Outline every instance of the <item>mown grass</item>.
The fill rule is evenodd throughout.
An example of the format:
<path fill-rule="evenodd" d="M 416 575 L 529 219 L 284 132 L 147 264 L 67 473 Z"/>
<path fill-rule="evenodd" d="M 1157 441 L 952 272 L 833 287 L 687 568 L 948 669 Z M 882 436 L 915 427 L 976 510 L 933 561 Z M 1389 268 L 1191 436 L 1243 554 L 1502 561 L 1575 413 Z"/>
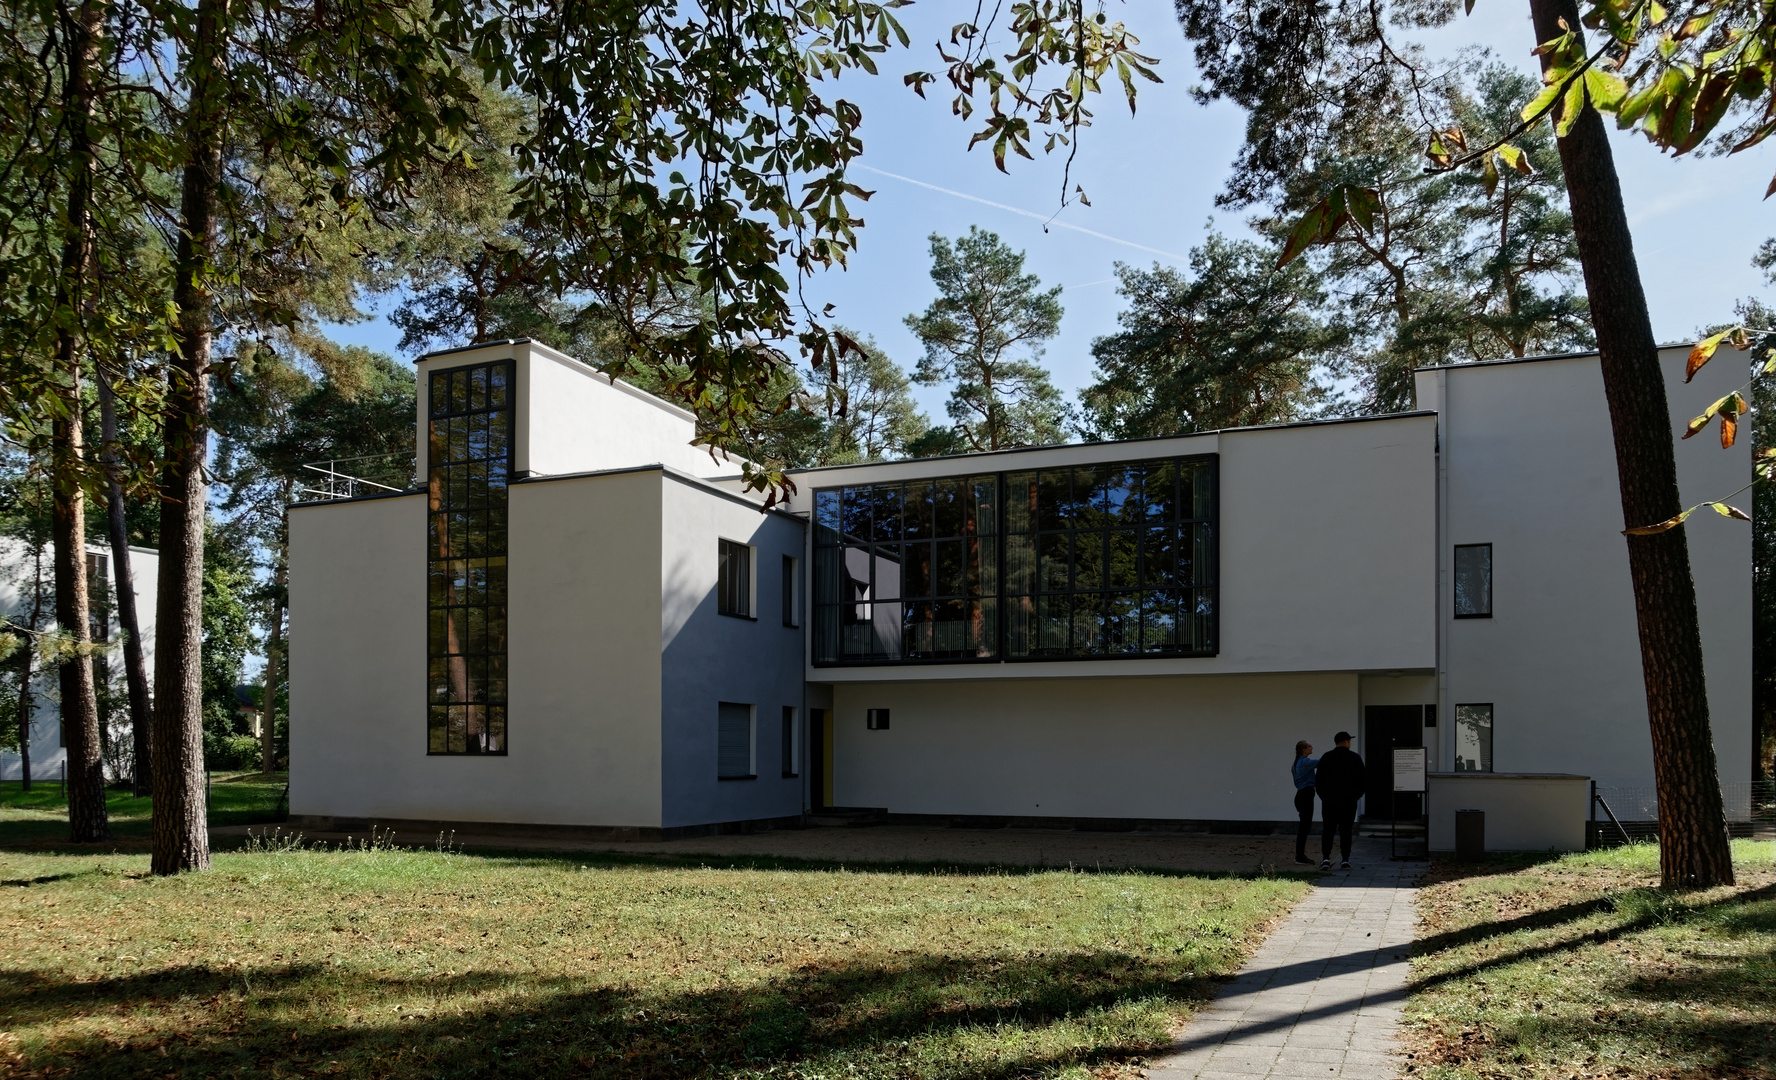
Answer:
<path fill-rule="evenodd" d="M 9 942 L 0 970 L 0 1070 L 76 1076 L 675 1077 L 993 1077 L 1113 1075 L 1159 1045 L 1307 887 L 1300 879 L 926 867 L 839 868 L 748 859 L 720 865 L 657 858 L 509 856 L 360 848 L 349 850 L 261 850 L 219 854 L 211 873 L 152 879 L 139 856 L 0 851 L 0 921 Z"/>
<path fill-rule="evenodd" d="M 0 843 L 13 848 L 24 846 L 53 847 L 67 840 L 67 801 L 58 780 L 36 780 L 28 793 L 19 781 L 0 782 Z M 218 772 L 211 775 L 208 821 L 214 826 L 268 823 L 277 820 L 284 809 L 285 774 L 266 776 L 256 772 Z M 125 787 L 107 790 L 107 807 L 111 831 L 119 850 L 146 850 L 152 801 L 146 797 L 134 797 Z"/>
<path fill-rule="evenodd" d="M 1642 844 L 1556 858 L 1498 857 L 1472 868 L 1446 862 L 1435 865 L 1420 896 L 1421 929 L 1415 951 L 1407 1037 L 1412 1075 L 1442 1080 L 1481 1078 L 1658 1077 L 1776 1077 L 1776 843 L 1734 841 L 1737 887 L 1688 892 L 1659 890 L 1657 846 Z"/>

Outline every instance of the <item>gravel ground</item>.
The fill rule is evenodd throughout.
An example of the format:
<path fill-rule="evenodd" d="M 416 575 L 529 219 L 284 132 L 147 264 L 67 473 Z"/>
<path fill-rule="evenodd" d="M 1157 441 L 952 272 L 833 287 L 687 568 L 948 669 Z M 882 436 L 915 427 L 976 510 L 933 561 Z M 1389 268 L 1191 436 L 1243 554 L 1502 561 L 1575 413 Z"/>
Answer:
<path fill-rule="evenodd" d="M 719 857 L 776 856 L 846 863 L 899 862 L 1100 868 L 1145 868 L 1159 870 L 1247 873 L 1311 869 L 1293 864 L 1293 838 L 1164 833 L 1121 833 L 1013 828 L 983 829 L 876 826 L 868 827 L 823 827 L 659 841 L 610 841 L 456 833 L 453 843 L 465 849 L 565 852 L 605 852 Z M 437 836 L 396 832 L 395 843 L 430 847 L 437 842 Z M 347 833 L 303 832 L 310 842 L 344 842 Z M 213 836 L 244 838 L 249 827 L 236 826 L 212 829 Z M 254 833 L 265 833 L 271 826 L 255 826 Z"/>

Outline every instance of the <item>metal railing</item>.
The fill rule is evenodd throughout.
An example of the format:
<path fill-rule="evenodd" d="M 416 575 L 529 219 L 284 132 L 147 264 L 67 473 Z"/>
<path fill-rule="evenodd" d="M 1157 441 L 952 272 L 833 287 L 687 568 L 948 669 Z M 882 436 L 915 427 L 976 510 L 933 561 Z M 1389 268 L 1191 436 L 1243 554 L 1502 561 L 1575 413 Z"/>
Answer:
<path fill-rule="evenodd" d="M 1657 839 L 1659 818 L 1657 793 L 1654 787 L 1604 785 L 1593 782 L 1589 814 L 1592 843 L 1604 845 Z M 1726 782 L 1722 784 L 1723 809 L 1732 836 L 1776 839 L 1776 780 Z"/>
<path fill-rule="evenodd" d="M 307 474 L 312 474 L 307 484 L 297 483 L 291 495 L 295 501 L 321 501 L 350 498 L 379 493 L 392 493 L 410 490 L 413 457 L 409 454 L 391 453 L 329 460 L 299 466 Z M 351 472 L 340 469 L 344 465 L 355 465 Z M 367 463 L 385 463 L 379 467 Z"/>

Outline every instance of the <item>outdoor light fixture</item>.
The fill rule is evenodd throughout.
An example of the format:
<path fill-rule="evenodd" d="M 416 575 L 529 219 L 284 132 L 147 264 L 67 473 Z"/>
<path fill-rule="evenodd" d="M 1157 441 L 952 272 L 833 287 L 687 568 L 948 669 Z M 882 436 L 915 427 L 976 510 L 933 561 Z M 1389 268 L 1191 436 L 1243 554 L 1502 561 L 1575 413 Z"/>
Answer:
<path fill-rule="evenodd" d="M 873 708 L 867 710 L 866 721 L 867 730 L 888 730 L 890 725 L 890 710 L 883 708 Z"/>

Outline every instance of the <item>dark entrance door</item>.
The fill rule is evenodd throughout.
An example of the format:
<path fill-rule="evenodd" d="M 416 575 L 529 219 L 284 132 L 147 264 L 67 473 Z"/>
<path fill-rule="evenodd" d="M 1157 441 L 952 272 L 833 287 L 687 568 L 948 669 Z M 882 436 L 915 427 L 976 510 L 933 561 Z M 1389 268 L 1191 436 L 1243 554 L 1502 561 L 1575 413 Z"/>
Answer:
<path fill-rule="evenodd" d="M 1365 817 L 1372 820 L 1392 820 L 1397 812 L 1401 820 L 1416 820 L 1421 813 L 1419 793 L 1393 793 L 1392 752 L 1396 749 L 1423 747 L 1424 719 L 1430 706 L 1409 705 L 1405 706 L 1365 706 L 1365 729 L 1361 751 L 1367 771 Z"/>
<path fill-rule="evenodd" d="M 810 713 L 809 736 L 810 806 L 816 810 L 831 806 L 831 736 L 831 710 L 812 709 Z"/>

